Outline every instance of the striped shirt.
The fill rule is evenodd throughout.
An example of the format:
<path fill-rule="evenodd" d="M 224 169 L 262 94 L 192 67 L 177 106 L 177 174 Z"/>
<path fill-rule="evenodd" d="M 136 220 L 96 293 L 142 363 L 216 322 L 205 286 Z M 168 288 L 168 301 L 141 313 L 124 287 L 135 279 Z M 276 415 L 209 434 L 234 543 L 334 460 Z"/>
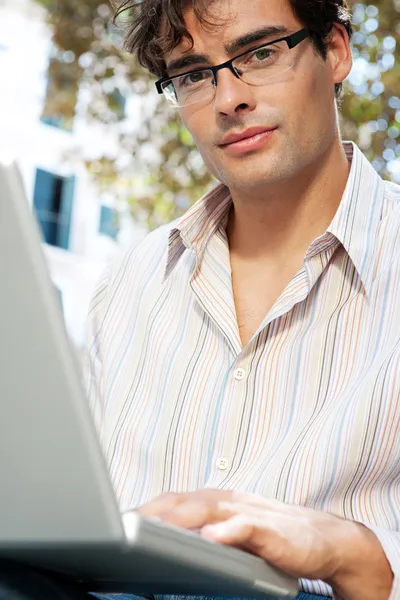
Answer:
<path fill-rule="evenodd" d="M 178 221 L 154 231 L 107 271 L 92 300 L 88 324 L 88 394 L 121 511 L 132 509 L 166 491 L 192 491 L 207 487 L 248 491 L 288 503 L 307 506 L 366 524 L 379 537 L 396 576 L 391 599 L 400 600 L 400 313 L 397 302 L 400 297 L 400 186 L 382 180 L 354 143 L 343 143 L 352 170 L 339 208 L 328 230 L 308 247 L 303 266 L 276 301 L 248 345 L 242 348 L 234 305 L 226 225 L 232 201 L 228 189 L 220 184 L 200 200 Z M 302 581 L 302 590 L 330 596 L 331 592 L 326 583 Z"/>

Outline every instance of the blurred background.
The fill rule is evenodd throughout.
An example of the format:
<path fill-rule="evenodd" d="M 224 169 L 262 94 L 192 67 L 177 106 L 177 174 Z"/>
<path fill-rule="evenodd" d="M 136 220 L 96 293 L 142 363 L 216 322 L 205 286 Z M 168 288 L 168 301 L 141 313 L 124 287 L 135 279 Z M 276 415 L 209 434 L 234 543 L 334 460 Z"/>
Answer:
<path fill-rule="evenodd" d="M 53 280 L 60 294 L 68 331 L 78 350 L 84 343 L 86 314 L 93 289 L 107 262 L 140 240 L 148 231 L 181 215 L 212 183 L 189 133 L 180 123 L 178 114 L 155 93 L 153 80 L 139 67 L 135 59 L 122 50 L 122 32 L 112 22 L 112 9 L 104 0 L 0 0 L 0 70 L 2 83 L 0 97 L 0 152 L 16 158 L 23 176 L 29 201 L 41 227 L 45 252 Z M 351 2 L 355 29 L 353 41 L 354 67 L 345 85 L 345 96 L 341 111 L 343 138 L 355 141 L 383 177 L 400 183 L 400 0 L 382 0 L 371 3 Z"/>

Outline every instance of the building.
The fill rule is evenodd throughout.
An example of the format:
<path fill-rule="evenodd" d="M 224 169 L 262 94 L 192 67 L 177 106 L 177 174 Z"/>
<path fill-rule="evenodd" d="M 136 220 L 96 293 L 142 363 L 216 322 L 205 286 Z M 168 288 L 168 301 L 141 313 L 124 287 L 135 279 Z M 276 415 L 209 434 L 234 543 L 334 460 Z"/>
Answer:
<path fill-rule="evenodd" d="M 144 235 L 146 229 L 134 225 L 126 207 L 116 207 L 115 198 L 102 196 L 87 172 L 83 157 L 94 157 L 106 148 L 115 147 L 118 137 L 96 125 L 90 125 L 80 116 L 79 103 L 72 127 L 65 127 L 62 121 L 43 119 L 43 109 L 49 84 L 49 67 L 52 55 L 51 31 L 46 23 L 44 10 L 31 0 L 0 0 L 0 67 L 3 83 L 0 99 L 0 152 L 15 158 L 21 170 L 30 204 L 40 223 L 44 242 L 43 246 L 53 280 L 60 292 L 67 328 L 74 343 L 80 348 L 83 344 L 88 303 L 96 283 L 107 262 L 117 253 Z"/>

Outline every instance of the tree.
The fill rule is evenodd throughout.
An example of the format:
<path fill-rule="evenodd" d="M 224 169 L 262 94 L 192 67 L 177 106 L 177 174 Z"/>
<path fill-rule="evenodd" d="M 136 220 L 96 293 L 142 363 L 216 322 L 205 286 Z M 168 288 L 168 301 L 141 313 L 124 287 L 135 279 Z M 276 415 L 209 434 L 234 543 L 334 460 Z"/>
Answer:
<path fill-rule="evenodd" d="M 91 101 L 87 109 L 87 118 L 102 122 L 106 126 L 117 130 L 120 143 L 120 156 L 99 157 L 97 161 L 87 161 L 87 166 L 100 186 L 112 190 L 118 180 L 118 194 L 128 201 L 134 216 L 147 220 L 148 226 L 152 228 L 171 220 L 182 213 L 207 190 L 212 181 L 197 151 L 189 133 L 180 122 L 179 115 L 154 93 L 152 80 L 132 56 L 121 51 L 121 35 L 111 23 L 111 8 L 101 0 L 35 0 L 46 8 L 49 22 L 52 28 L 55 51 L 50 66 L 51 84 L 44 112 L 46 117 L 62 118 L 69 124 L 75 113 L 78 89 L 83 86 L 90 91 Z M 395 0 L 376 0 L 373 4 L 353 3 L 355 34 L 353 42 L 355 65 L 351 76 L 345 84 L 345 95 L 341 111 L 341 125 L 344 138 L 354 140 L 383 177 L 400 181 L 400 119 L 399 2 Z M 142 98 L 139 120 L 141 124 L 137 132 L 128 131 L 124 124 L 124 116 L 120 100 L 131 93 Z"/>
<path fill-rule="evenodd" d="M 395 0 L 376 0 L 373 4 L 353 3 L 353 18 L 355 26 L 355 33 L 353 41 L 353 50 L 355 65 L 346 87 L 347 91 L 342 108 L 342 129 L 346 137 L 356 141 L 378 172 L 385 178 L 400 181 L 400 141 L 400 60 L 399 36 L 400 32 L 399 17 L 400 4 Z"/>

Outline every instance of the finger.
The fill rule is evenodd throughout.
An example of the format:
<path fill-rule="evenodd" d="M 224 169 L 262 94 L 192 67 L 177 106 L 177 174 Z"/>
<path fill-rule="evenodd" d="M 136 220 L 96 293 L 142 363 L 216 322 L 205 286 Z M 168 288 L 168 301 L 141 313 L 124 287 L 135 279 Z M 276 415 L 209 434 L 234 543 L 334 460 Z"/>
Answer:
<path fill-rule="evenodd" d="M 158 517 L 164 522 L 188 529 L 198 529 L 203 527 L 208 524 L 212 524 L 224 521 L 231 518 L 236 515 L 242 514 L 255 517 L 261 521 L 266 520 L 271 512 L 257 506 L 250 505 L 225 501 L 221 501 L 217 502 L 209 500 L 206 495 L 197 494 L 191 496 L 186 500 L 166 511 L 158 513 Z"/>
<path fill-rule="evenodd" d="M 186 500 L 186 494 L 166 493 L 159 496 L 153 500 L 137 508 L 136 510 L 141 516 L 148 517 L 159 517 L 161 513 L 167 512 L 171 510 Z"/>
<path fill-rule="evenodd" d="M 233 502 L 229 504 L 231 515 L 242 515 L 251 519 L 259 524 L 260 532 L 260 536 L 264 544 L 265 536 L 271 539 L 274 536 L 289 538 L 302 537 L 303 533 L 310 530 L 311 522 L 307 510 L 303 508 L 303 512 L 300 512 L 297 507 L 285 506 L 278 511 L 276 504 L 273 509 L 245 504 Z"/>
<path fill-rule="evenodd" d="M 232 502 L 234 503 L 247 505 L 256 507 L 262 509 L 267 509 L 276 511 L 284 509 L 289 505 L 286 505 L 282 502 L 272 498 L 271 499 L 263 497 L 259 495 L 254 494 L 245 492 L 232 492 Z"/>
<path fill-rule="evenodd" d="M 219 523 L 211 524 L 202 528 L 201 534 L 207 537 L 210 537 L 216 541 L 235 546 L 244 546 L 252 552 L 268 560 L 272 559 L 276 560 L 276 552 L 280 552 L 281 545 L 287 543 L 288 537 L 286 530 L 288 527 L 282 527 L 282 519 L 272 512 L 268 513 L 267 512 L 252 508 L 252 512 L 241 512 L 234 514 L 231 518 Z M 294 531 L 294 527 L 290 527 L 290 531 Z"/>
<path fill-rule="evenodd" d="M 262 528 L 262 523 L 259 518 L 243 514 L 239 514 L 223 522 L 203 527 L 201 533 L 205 537 L 211 539 L 220 543 L 232 546 L 238 546 L 246 548 L 254 548 L 254 541 L 256 537 L 255 533 Z"/>
<path fill-rule="evenodd" d="M 231 516 L 243 514 L 256 518 L 263 521 L 266 521 L 272 518 L 275 519 L 280 518 L 280 512 L 279 515 L 276 505 L 271 510 L 268 503 L 259 502 L 255 502 L 252 504 L 244 502 L 231 501 L 233 502 L 220 502 L 219 507 L 221 511 L 231 512 Z"/>
<path fill-rule="evenodd" d="M 192 501 L 205 501 L 211 504 L 224 499 L 228 500 L 232 498 L 232 492 L 227 490 L 204 489 L 195 492 L 179 493 L 169 492 L 159 496 L 150 502 L 138 508 L 137 511 L 140 515 L 147 517 L 161 517 L 161 514 L 165 516 L 179 506 L 184 503 Z"/>
<path fill-rule="evenodd" d="M 208 524 L 220 522 L 230 518 L 234 515 L 229 502 L 212 502 L 208 500 L 197 497 L 192 500 L 188 500 L 178 505 L 174 506 L 171 510 L 164 512 L 158 515 L 162 521 L 170 524 L 188 529 L 199 529 Z"/>
<path fill-rule="evenodd" d="M 289 531 L 281 531 L 272 512 L 268 518 L 251 515 L 241 514 L 237 515 L 226 521 L 202 528 L 201 535 L 216 542 L 234 547 L 239 547 L 260 557 L 284 571 L 295 577 L 308 577 L 313 573 L 314 565 L 310 561 L 315 560 L 315 553 L 320 550 L 315 549 L 312 541 L 307 544 L 307 530 L 303 531 L 300 537 L 295 534 L 295 544 Z"/>

